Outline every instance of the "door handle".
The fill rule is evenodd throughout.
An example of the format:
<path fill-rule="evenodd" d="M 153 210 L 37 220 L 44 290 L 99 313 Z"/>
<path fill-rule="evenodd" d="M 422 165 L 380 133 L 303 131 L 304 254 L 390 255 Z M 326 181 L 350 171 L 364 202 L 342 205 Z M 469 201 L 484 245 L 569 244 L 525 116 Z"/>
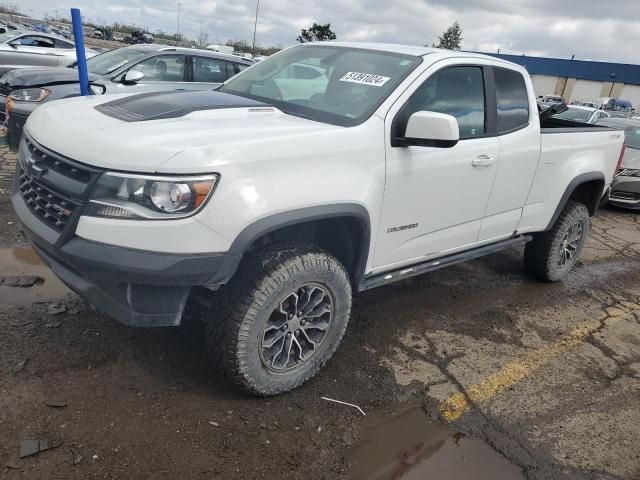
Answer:
<path fill-rule="evenodd" d="M 479 155 L 478 157 L 471 162 L 471 165 L 475 167 L 480 167 L 489 166 L 495 163 L 496 160 L 494 156 L 488 155 Z"/>

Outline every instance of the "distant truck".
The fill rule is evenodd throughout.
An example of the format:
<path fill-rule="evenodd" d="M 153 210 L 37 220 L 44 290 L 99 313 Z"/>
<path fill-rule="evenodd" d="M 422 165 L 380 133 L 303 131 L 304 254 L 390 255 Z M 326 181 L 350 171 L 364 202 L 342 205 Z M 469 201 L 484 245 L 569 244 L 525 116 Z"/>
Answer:
<path fill-rule="evenodd" d="M 124 39 L 125 43 L 132 44 L 152 44 L 154 40 L 153 36 L 151 34 L 140 31 L 133 31 L 129 36 Z"/>
<path fill-rule="evenodd" d="M 215 44 L 211 44 L 206 47 L 207 50 L 211 50 L 215 52 L 227 54 L 232 55 L 234 54 L 234 48 L 231 46 Z"/>

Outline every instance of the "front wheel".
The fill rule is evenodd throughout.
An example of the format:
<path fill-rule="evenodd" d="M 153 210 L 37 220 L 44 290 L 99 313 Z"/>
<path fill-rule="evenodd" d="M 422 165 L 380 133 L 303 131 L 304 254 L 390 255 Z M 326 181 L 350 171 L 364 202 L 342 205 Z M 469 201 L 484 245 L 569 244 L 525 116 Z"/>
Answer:
<path fill-rule="evenodd" d="M 586 206 L 577 202 L 569 201 L 551 229 L 546 232 L 535 234 L 533 240 L 526 245 L 524 259 L 526 271 L 538 279 L 549 282 L 554 282 L 563 279 L 574 266 L 585 244 L 590 227 L 590 217 Z"/>
<path fill-rule="evenodd" d="M 346 330 L 351 308 L 351 288 L 347 272 L 338 260 L 322 250 L 302 244 L 283 244 L 269 247 L 245 259 L 232 281 L 226 288 L 229 293 L 227 313 L 220 319 L 209 319 L 207 329 L 209 347 L 212 357 L 221 361 L 223 369 L 229 380 L 243 391 L 256 395 L 275 395 L 296 388 L 316 374 L 334 353 Z"/>

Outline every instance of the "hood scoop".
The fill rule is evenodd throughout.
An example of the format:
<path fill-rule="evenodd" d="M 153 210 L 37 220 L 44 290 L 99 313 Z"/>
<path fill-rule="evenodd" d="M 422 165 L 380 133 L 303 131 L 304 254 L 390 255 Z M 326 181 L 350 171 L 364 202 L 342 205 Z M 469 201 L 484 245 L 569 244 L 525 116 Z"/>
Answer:
<path fill-rule="evenodd" d="M 174 91 L 170 92 L 155 92 L 138 94 L 98 105 L 94 108 L 101 113 L 110 117 L 127 122 L 135 122 L 161 119 L 178 118 L 195 111 L 234 108 L 244 108 L 269 107 L 265 103 L 243 97 L 215 91 Z"/>

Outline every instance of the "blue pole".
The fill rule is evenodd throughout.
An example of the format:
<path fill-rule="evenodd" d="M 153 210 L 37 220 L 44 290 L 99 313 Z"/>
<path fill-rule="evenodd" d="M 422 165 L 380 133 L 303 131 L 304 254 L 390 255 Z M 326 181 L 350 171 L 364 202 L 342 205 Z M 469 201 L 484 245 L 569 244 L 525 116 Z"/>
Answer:
<path fill-rule="evenodd" d="M 82 23 L 80 11 L 78 8 L 72 8 L 71 12 L 73 31 L 76 53 L 78 74 L 79 74 L 80 87 L 81 95 L 86 96 L 90 95 L 89 88 L 89 84 L 83 35 Z"/>

